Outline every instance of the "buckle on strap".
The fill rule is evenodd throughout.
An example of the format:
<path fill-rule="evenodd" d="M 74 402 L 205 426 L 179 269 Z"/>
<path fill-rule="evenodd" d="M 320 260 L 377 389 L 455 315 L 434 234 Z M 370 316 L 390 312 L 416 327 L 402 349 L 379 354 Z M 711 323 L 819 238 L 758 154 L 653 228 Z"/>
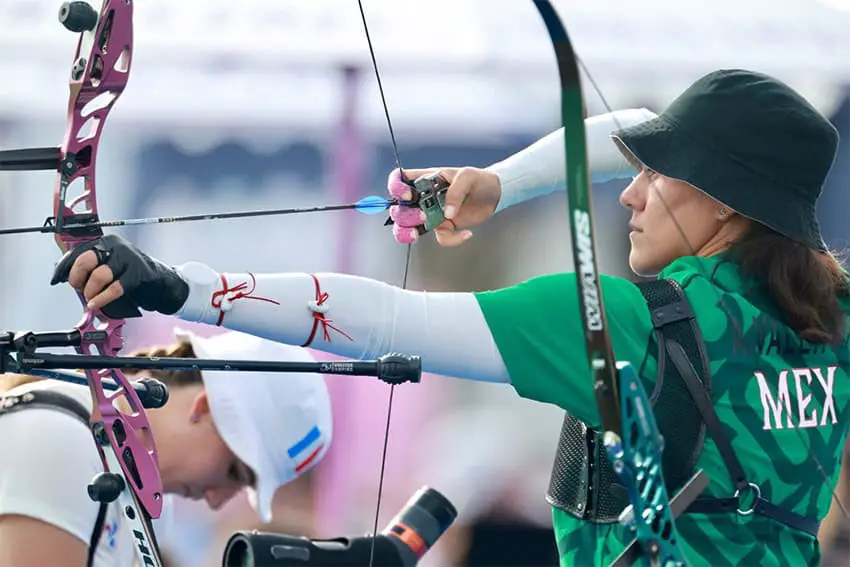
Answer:
<path fill-rule="evenodd" d="M 761 498 L 760 488 L 757 484 L 748 481 L 746 487 L 736 489 L 734 496 L 738 503 L 736 511 L 740 516 L 747 516 L 753 514 Z"/>

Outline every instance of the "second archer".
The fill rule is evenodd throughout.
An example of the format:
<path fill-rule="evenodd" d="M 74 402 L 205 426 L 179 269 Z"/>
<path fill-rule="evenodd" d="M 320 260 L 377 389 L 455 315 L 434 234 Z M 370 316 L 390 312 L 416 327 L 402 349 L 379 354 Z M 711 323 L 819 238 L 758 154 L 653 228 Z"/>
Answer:
<path fill-rule="evenodd" d="M 330 398 L 323 376 L 315 374 L 289 374 L 284 380 L 275 374 L 180 370 L 134 372 L 133 379 L 154 378 L 168 385 L 169 401 L 161 408 L 149 410 L 152 433 L 158 441 L 158 462 L 165 492 L 205 502 L 216 511 L 244 488 L 263 523 L 272 521 L 272 501 L 277 490 L 321 462 L 333 438 Z M 89 426 L 93 403 L 89 387 L 20 375 L 0 376 L 0 454 L 15 456 L 0 461 L 0 566 L 35 567 L 58 565 L 69 567 L 106 567 L 132 565 L 136 543 L 118 502 L 93 502 L 85 487 L 103 469 Z M 135 357 L 214 358 L 315 361 L 308 351 L 232 331 L 208 339 L 179 329 L 172 344 L 134 352 Z"/>

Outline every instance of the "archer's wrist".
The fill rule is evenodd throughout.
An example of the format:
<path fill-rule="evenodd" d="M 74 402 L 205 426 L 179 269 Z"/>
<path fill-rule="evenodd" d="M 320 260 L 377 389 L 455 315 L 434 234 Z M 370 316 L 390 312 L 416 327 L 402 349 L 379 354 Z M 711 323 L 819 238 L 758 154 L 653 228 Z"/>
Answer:
<path fill-rule="evenodd" d="M 212 307 L 210 298 L 221 285 L 221 278 L 220 274 L 208 266 L 199 262 L 189 262 L 182 265 L 174 267 L 175 272 L 185 281 L 189 289 L 188 295 L 184 303 L 174 315 L 186 321 L 208 323 L 215 323 L 219 310 Z"/>
<path fill-rule="evenodd" d="M 264 297 L 258 289 L 259 281 L 253 273 L 220 273 L 200 262 L 190 262 L 174 268 L 189 287 L 188 296 L 176 316 L 184 320 L 218 326 L 226 326 L 225 317 L 236 317 L 236 322 L 230 321 L 240 328 L 240 322 L 249 321 L 267 312 L 268 307 L 278 308 L 282 303 L 271 297 Z M 259 277 L 264 280 L 263 293 L 273 293 L 268 288 L 269 275 Z M 305 281 L 312 281 L 304 274 Z M 310 318 L 305 318 L 305 322 L 310 322 Z M 305 308 L 305 314 L 310 313 Z"/>

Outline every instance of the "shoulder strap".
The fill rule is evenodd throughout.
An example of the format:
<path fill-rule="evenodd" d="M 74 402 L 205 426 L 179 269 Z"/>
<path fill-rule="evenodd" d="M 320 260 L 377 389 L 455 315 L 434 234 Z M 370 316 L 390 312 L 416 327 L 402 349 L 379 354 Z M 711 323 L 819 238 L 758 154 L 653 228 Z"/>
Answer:
<path fill-rule="evenodd" d="M 701 415 L 707 426 L 735 486 L 736 490 L 744 490 L 748 488 L 748 482 L 742 466 L 733 449 L 730 441 L 717 415 L 707 391 L 695 376 L 692 366 L 681 346 L 674 342 L 669 342 L 666 346 L 668 355 L 681 374 Z"/>
<path fill-rule="evenodd" d="M 0 416 L 30 408 L 53 409 L 67 414 L 78 419 L 88 428 L 91 416 L 89 411 L 79 402 L 74 398 L 58 392 L 47 390 L 34 390 L 19 394 L 6 394 L 0 398 Z M 100 503 L 95 525 L 90 538 L 88 549 L 87 567 L 92 567 L 94 562 L 95 554 L 103 530 L 109 503 Z"/>
<path fill-rule="evenodd" d="M 731 498 L 699 498 L 687 508 L 689 513 L 729 513 L 736 512 L 741 515 L 756 513 L 773 519 L 817 537 L 819 522 L 779 507 L 762 498 L 759 487 L 749 481 L 714 408 L 710 395 L 710 370 L 703 340 L 690 304 L 681 287 L 673 280 L 657 280 L 638 284 L 647 301 L 659 344 L 659 363 L 669 358 L 687 390 L 691 401 L 690 407 L 696 407 L 702 419 L 702 427 L 707 427 L 735 487 L 735 495 Z M 677 335 L 669 330 L 683 322 L 688 322 L 692 339 L 698 344 L 699 356 L 695 354 L 688 335 Z M 663 371 L 659 367 L 659 381 Z M 659 418 L 659 427 L 664 424 Z M 661 409 L 655 405 L 656 413 Z"/>
<path fill-rule="evenodd" d="M 667 441 L 662 459 L 662 464 L 669 487 L 677 488 L 687 481 L 701 453 L 706 433 L 706 423 L 700 417 L 699 409 L 689 390 L 692 382 L 705 391 L 709 390 L 711 381 L 709 361 L 691 305 L 678 283 L 668 279 L 660 279 L 637 284 L 647 303 L 654 330 L 650 345 L 657 349 L 657 377 L 650 399 L 661 432 Z M 684 372 L 670 356 L 671 347 L 680 353 L 688 365 Z"/>
<path fill-rule="evenodd" d="M 19 394 L 6 394 L 0 398 L 0 417 L 5 413 L 10 413 L 29 408 L 55 409 L 70 415 L 81 421 L 88 427 L 91 413 L 77 400 L 65 394 L 49 390 L 34 390 Z"/>
<path fill-rule="evenodd" d="M 674 364 L 710 433 L 737 490 L 745 490 L 748 485 L 742 466 L 736 455 L 717 415 L 709 395 L 710 379 L 706 373 L 702 380 L 693 363 L 693 355 L 689 356 L 681 344 L 674 337 L 666 336 L 664 340 L 663 349 L 670 361 Z M 703 343 L 691 306 L 681 287 L 674 281 L 666 279 L 638 284 L 649 306 L 654 327 L 658 330 L 671 323 L 689 319 L 693 324 L 693 330 L 699 343 Z M 674 294 L 678 299 L 661 306 L 656 298 L 665 294 L 661 289 L 668 289 L 667 294 Z"/>
<path fill-rule="evenodd" d="M 99 508 L 96 522 L 91 535 L 88 552 L 87 567 L 93 567 L 96 551 L 103 531 L 109 504 L 105 502 L 101 502 Z"/>
<path fill-rule="evenodd" d="M 676 490 L 688 480 L 701 453 L 706 432 L 706 427 L 687 387 L 667 353 L 667 345 L 674 342 L 682 346 L 692 361 L 695 375 L 709 383 L 708 361 L 690 306 L 676 283 L 663 280 L 638 284 L 652 314 L 654 331 L 647 346 L 650 352 L 656 351 L 657 375 L 650 399 L 661 433 L 667 441 L 662 458 L 662 466 L 669 491 Z M 594 523 L 616 523 L 627 502 L 625 491 L 611 465 L 600 433 L 567 413 L 562 428 L 546 498 L 549 503 L 577 518 Z"/>

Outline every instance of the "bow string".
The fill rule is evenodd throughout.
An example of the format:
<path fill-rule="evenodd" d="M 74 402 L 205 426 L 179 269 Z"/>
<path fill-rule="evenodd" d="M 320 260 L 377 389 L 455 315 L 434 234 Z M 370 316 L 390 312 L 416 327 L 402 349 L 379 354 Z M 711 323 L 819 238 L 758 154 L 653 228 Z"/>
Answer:
<path fill-rule="evenodd" d="M 392 122 L 374 47 L 369 30 L 368 21 L 362 0 L 358 0 L 358 5 L 369 54 L 377 85 L 394 156 L 395 162 L 402 180 L 413 188 L 413 184 L 408 180 L 402 167 L 400 154 Z M 381 504 L 388 452 L 389 433 L 391 428 L 392 412 L 395 385 L 391 384 L 388 400 L 377 494 L 372 534 L 377 536 L 380 519 Z M 402 290 L 407 288 L 412 248 L 412 243 L 407 245 L 401 283 Z M 370 545 L 370 557 L 368 567 L 373 567 L 376 540 L 373 538 Z"/>

